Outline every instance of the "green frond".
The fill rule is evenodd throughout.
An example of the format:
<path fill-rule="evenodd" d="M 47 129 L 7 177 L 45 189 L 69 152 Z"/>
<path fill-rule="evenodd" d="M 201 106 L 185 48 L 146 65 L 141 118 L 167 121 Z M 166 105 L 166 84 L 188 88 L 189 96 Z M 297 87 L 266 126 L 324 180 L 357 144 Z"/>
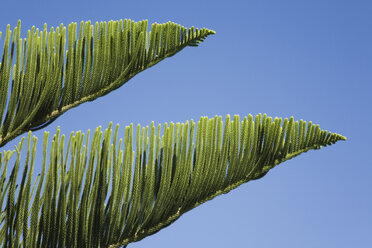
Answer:
<path fill-rule="evenodd" d="M 21 243 L 26 247 L 121 247 L 144 238 L 171 224 L 184 213 L 217 196 L 228 192 L 246 182 L 261 178 L 273 167 L 304 152 L 333 144 L 346 138 L 341 135 L 322 130 L 318 126 L 301 120 L 272 118 L 265 115 L 249 116 L 242 120 L 236 115 L 231 121 L 228 115 L 224 124 L 221 117 L 208 118 L 202 116 L 197 124 L 192 120 L 185 123 L 165 123 L 162 128 L 154 124 L 141 128 L 138 124 L 135 137 L 133 125 L 125 127 L 124 137 L 120 138 L 118 128 L 111 125 L 103 132 L 100 127 L 95 130 L 92 140 L 79 131 L 71 134 L 67 142 L 58 129 L 53 138 L 48 151 L 48 132 L 44 137 L 44 145 L 41 173 L 31 189 L 36 152 L 35 147 L 37 139 L 28 135 L 26 159 L 20 185 L 16 185 L 18 172 L 21 162 L 20 154 L 24 140 L 16 147 L 16 161 L 10 178 L 4 179 L 13 151 L 0 153 L 1 167 L 0 196 L 1 204 L 6 196 L 7 201 L 1 216 L 0 239 L 1 247 L 15 247 Z"/>
<path fill-rule="evenodd" d="M 67 29 L 62 24 L 56 28 L 51 28 L 48 32 L 46 23 L 43 30 L 33 28 L 27 32 L 27 38 L 23 40 L 20 37 L 21 21 L 14 29 L 12 37 L 9 24 L 6 31 L 3 56 L 0 65 L 0 147 L 19 135 L 30 130 L 37 130 L 49 124 L 66 111 L 84 102 L 93 100 L 106 94 L 122 85 L 138 73 L 177 53 L 187 46 L 196 46 L 208 36 L 216 32 L 206 29 L 186 28 L 180 25 L 170 22 L 163 24 L 152 23 L 150 32 L 148 32 L 148 20 L 137 22 L 125 20 L 94 23 L 81 21 L 79 31 L 76 23 L 69 24 Z M 16 61 L 13 66 L 13 57 Z"/>

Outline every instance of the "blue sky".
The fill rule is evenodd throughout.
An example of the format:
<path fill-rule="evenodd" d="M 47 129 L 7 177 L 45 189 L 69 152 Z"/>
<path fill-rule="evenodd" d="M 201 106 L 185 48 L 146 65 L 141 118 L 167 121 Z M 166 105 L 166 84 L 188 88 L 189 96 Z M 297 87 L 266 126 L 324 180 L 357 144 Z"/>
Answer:
<path fill-rule="evenodd" d="M 211 117 L 215 115 L 238 114 L 242 116 L 249 114 L 266 113 L 270 116 L 287 117 L 292 116 L 319 124 L 321 128 L 345 135 L 349 140 L 317 151 L 311 151 L 276 167 L 260 180 L 250 182 L 187 213 L 169 227 L 150 237 L 128 246 L 134 248 L 200 247 L 311 248 L 346 247 L 369 248 L 372 242 L 372 163 L 370 158 L 372 133 L 371 97 L 372 63 L 372 2 L 360 0 L 266 1 L 120 1 L 106 0 L 22 1 L 1 2 L 0 29 L 3 33 L 9 23 L 13 29 L 21 18 L 23 38 L 32 25 L 41 28 L 46 21 L 49 27 L 84 20 L 105 21 L 129 18 L 136 20 L 148 19 L 150 23 L 173 21 L 185 26 L 207 27 L 216 31 L 216 35 L 210 37 L 198 48 L 191 47 L 136 76 L 122 87 L 104 97 L 71 110 L 42 131 L 34 132 L 40 141 L 44 130 L 54 132 L 59 125 L 66 135 L 72 131 L 92 129 L 100 125 L 107 126 L 109 122 L 120 123 L 122 127 L 132 122 L 147 125 L 154 121 L 158 123 L 184 121 L 206 115 Z M 21 138 L 17 138 L 2 149 L 11 149 Z"/>

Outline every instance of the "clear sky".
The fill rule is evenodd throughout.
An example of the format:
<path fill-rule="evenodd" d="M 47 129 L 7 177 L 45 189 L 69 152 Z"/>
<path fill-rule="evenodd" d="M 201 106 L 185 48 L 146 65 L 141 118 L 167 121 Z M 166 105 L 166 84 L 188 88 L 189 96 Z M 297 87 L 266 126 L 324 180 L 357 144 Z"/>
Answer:
<path fill-rule="evenodd" d="M 276 167 L 260 180 L 250 182 L 187 213 L 173 224 L 158 233 L 128 247 L 135 248 L 176 247 L 180 248 L 225 247 L 242 247 L 269 248 L 273 247 L 300 248 L 370 248 L 372 243 L 372 162 L 371 158 L 372 122 L 371 108 L 372 86 L 372 2 L 368 0 L 311 0 L 203 1 L 199 0 L 175 1 L 64 0 L 22 1 L 17 0 L 1 2 L 0 29 L 3 33 L 9 23 L 13 29 L 21 18 L 23 38 L 32 25 L 42 28 L 45 21 L 49 27 L 84 20 L 105 21 L 129 18 L 136 20 L 148 19 L 150 23 L 173 21 L 185 26 L 207 27 L 216 31 L 216 35 L 209 37 L 199 48 L 188 47 L 178 54 L 139 74 L 119 89 L 102 98 L 69 111 L 45 129 L 34 133 L 41 143 L 43 130 L 55 132 L 57 126 L 61 126 L 62 132 L 68 134 L 72 131 L 94 129 L 101 124 L 105 128 L 111 120 L 123 127 L 131 123 L 147 125 L 153 121 L 157 123 L 184 121 L 206 115 L 211 117 L 215 115 L 238 114 L 242 116 L 249 114 L 266 113 L 270 116 L 287 117 L 292 116 L 319 124 L 321 128 L 344 135 L 348 140 L 317 151 L 311 151 Z M 17 138 L 2 149 L 11 149 L 21 138 Z"/>

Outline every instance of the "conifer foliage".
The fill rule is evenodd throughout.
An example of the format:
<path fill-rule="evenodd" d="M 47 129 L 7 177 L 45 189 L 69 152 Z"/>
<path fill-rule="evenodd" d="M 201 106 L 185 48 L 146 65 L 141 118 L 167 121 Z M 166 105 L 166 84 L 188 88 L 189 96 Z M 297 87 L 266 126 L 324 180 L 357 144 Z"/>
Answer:
<path fill-rule="evenodd" d="M 301 120 L 274 118 L 262 115 L 240 117 L 227 115 L 224 121 L 220 115 L 213 118 L 203 117 L 196 123 L 192 120 L 182 123 L 151 124 L 145 127 L 129 125 L 122 132 L 111 124 L 103 131 L 100 126 L 92 133 L 73 132 L 68 138 L 57 130 L 51 139 L 48 132 L 44 133 L 42 153 L 36 151 L 37 138 L 32 136 L 31 130 L 39 129 L 49 124 L 69 109 L 87 101 L 91 101 L 121 86 L 136 74 L 183 49 L 187 46 L 196 46 L 215 31 L 205 29 L 185 28 L 174 23 L 152 24 L 151 31 L 147 34 L 147 22 L 121 21 L 92 24 L 88 22 L 82 22 L 78 33 L 76 23 L 69 24 L 67 35 L 63 25 L 48 32 L 45 24 L 44 31 L 32 28 L 24 41 L 20 37 L 20 21 L 14 30 L 12 41 L 9 25 L 6 32 L 3 58 L 0 67 L 0 142 L 2 146 L 18 135 L 28 131 L 27 142 L 24 137 L 14 150 L 4 151 L 0 153 L 0 246 L 11 247 L 126 247 L 129 243 L 140 240 L 171 224 L 184 213 L 217 196 L 226 193 L 244 183 L 262 177 L 275 166 L 304 152 L 333 144 L 346 138 L 341 135 L 320 129 L 318 125 Z M 41 171 L 35 176 L 34 168 L 37 161 L 41 161 Z M 26 158 L 21 158 L 21 149 L 27 149 Z"/>
<path fill-rule="evenodd" d="M 90 21 L 80 23 L 80 29 L 78 33 L 76 22 L 68 25 L 68 32 L 62 24 L 55 29 L 47 30 L 47 23 L 42 31 L 33 27 L 27 33 L 27 39 L 21 40 L 20 35 L 21 22 L 15 27 L 12 37 L 9 24 L 5 36 L 5 42 L 2 60 L 0 67 L 0 147 L 4 145 L 10 140 L 29 130 L 37 130 L 49 124 L 64 112 L 84 102 L 93 100 L 108 93 L 122 85 L 138 73 L 177 53 L 187 46 L 197 46 L 209 35 L 214 34 L 213 30 L 193 28 L 187 28 L 171 22 L 160 24 L 155 23 L 151 25 L 151 31 L 147 32 L 148 26 L 148 21 L 135 22 L 131 20 L 121 20 L 96 23 L 92 25 Z M 14 59 L 16 64 L 11 65 Z"/>

